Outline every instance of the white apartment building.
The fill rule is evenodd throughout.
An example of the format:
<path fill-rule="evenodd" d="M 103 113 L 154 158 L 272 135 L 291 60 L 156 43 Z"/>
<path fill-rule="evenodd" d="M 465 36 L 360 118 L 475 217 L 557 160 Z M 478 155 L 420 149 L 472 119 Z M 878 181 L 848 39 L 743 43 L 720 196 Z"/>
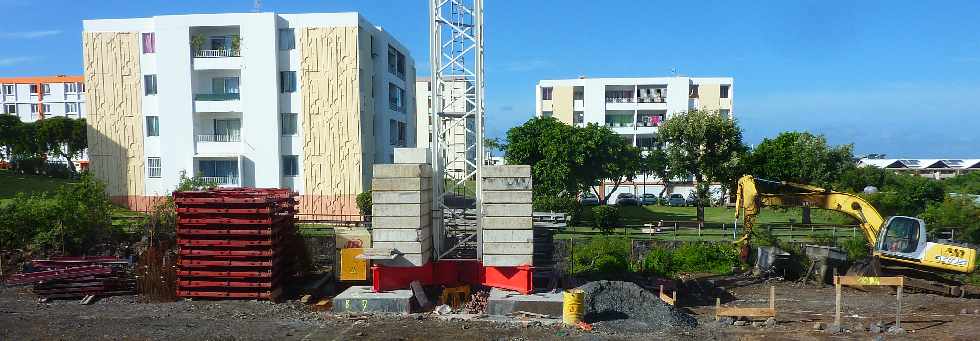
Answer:
<path fill-rule="evenodd" d="M 733 116 L 733 77 L 690 77 L 674 76 L 669 77 L 635 78 L 587 78 L 556 80 L 540 80 L 536 86 L 535 116 L 540 117 L 553 117 L 570 125 L 583 126 L 590 123 L 605 125 L 632 144 L 642 149 L 649 149 L 653 147 L 659 124 L 674 114 L 694 109 L 715 111 L 723 115 Z M 664 188 L 664 183 L 651 174 L 639 176 L 634 182 L 624 183 L 612 194 L 613 182 L 604 182 L 602 192 L 611 204 L 619 193 L 633 193 L 639 195 L 646 193 L 659 194 Z M 664 195 L 678 193 L 687 196 L 694 187 L 692 179 L 676 179 Z M 715 193 L 720 193 L 719 186 L 713 186 Z"/>
<path fill-rule="evenodd" d="M 446 168 L 449 175 L 460 179 L 475 170 L 476 156 L 476 149 L 467 150 L 466 145 L 474 145 L 475 135 L 475 122 L 472 117 L 464 119 L 460 117 L 447 117 L 442 122 L 442 128 L 447 136 L 445 150 L 447 163 Z M 419 77 L 416 82 L 416 88 L 417 136 L 418 146 L 431 148 L 432 134 L 431 109 L 431 85 L 429 77 Z M 450 82 L 444 82 L 450 86 L 443 89 L 441 99 L 444 103 L 447 98 L 460 98 L 461 94 L 468 92 L 472 93 L 473 89 L 469 82 L 458 80 Z M 472 104 L 464 101 L 458 101 L 449 105 L 450 109 L 448 113 L 451 116 L 461 116 L 467 111 L 472 109 Z"/>
<path fill-rule="evenodd" d="M 393 162 L 393 147 L 415 147 L 414 63 L 407 49 L 387 32 L 353 12 L 295 14 L 249 13 L 170 15 L 147 18 L 84 20 L 84 61 L 90 119 L 89 137 L 92 172 L 107 182 L 111 198 L 134 209 L 143 209 L 175 188 L 182 174 L 199 176 L 222 186 L 291 188 L 300 194 L 300 215 L 341 219 L 357 214 L 354 196 L 370 189 L 372 164 Z"/>
<path fill-rule="evenodd" d="M 57 76 L 25 77 L 12 77 L 0 78 L 0 110 L 4 114 L 16 115 L 24 122 L 31 122 L 48 117 L 62 116 L 72 118 L 85 118 L 85 100 L 83 80 L 81 76 L 71 76 L 59 75 Z"/>

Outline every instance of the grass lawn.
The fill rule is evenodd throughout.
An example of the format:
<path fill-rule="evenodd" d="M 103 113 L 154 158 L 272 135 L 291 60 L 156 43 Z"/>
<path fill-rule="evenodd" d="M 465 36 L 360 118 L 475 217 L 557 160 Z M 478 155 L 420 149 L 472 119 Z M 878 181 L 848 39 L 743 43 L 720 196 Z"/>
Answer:
<path fill-rule="evenodd" d="M 700 232 L 696 227 L 696 207 L 641 206 L 620 207 L 621 221 L 625 228 L 617 228 L 614 232 L 621 235 L 627 234 L 638 239 L 651 238 L 686 241 L 697 240 L 733 240 L 734 208 L 716 207 L 705 207 L 705 226 Z M 763 208 L 757 219 L 756 228 L 778 227 L 771 232 L 782 240 L 809 241 L 816 237 L 848 237 L 861 232 L 848 227 L 835 229 L 829 228 L 818 228 L 814 229 L 799 227 L 790 229 L 785 226 L 789 223 L 799 223 L 802 219 L 801 208 L 782 209 Z M 854 223 L 853 219 L 839 212 L 813 209 L 811 213 L 812 223 L 819 224 L 850 225 Z M 588 238 L 602 234 L 590 226 L 573 226 L 558 234 L 556 238 Z M 663 233 L 652 236 L 640 232 L 643 224 L 656 224 L 662 220 L 665 227 L 673 227 L 673 222 L 678 222 L 679 229 L 675 232 L 670 229 Z M 584 215 L 583 222 L 591 221 L 588 210 Z M 741 235 L 740 229 L 736 234 Z"/>
<path fill-rule="evenodd" d="M 9 170 L 0 170 L 0 203 L 3 203 L 14 198 L 19 193 L 25 193 L 29 194 L 36 193 L 53 193 L 56 189 L 65 184 L 71 183 L 73 180 L 34 175 L 21 175 Z"/>

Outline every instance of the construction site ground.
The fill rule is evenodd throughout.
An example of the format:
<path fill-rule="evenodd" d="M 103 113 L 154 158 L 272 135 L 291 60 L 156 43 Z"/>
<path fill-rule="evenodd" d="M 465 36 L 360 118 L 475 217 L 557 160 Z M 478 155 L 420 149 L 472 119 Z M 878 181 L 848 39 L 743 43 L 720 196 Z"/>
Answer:
<path fill-rule="evenodd" d="M 777 326 L 770 328 L 722 325 L 713 321 L 714 300 L 708 297 L 683 296 L 679 298 L 683 306 L 698 319 L 698 327 L 651 334 L 631 334 L 608 330 L 597 330 L 590 333 L 559 326 L 513 320 L 505 323 L 468 320 L 428 314 L 415 314 L 407 316 L 335 316 L 328 313 L 314 311 L 308 306 L 294 301 L 276 304 L 257 301 L 182 301 L 170 303 L 136 303 L 132 296 L 106 298 L 89 305 L 81 305 L 72 299 L 38 304 L 34 295 L 22 288 L 4 288 L 0 294 L 0 340 L 96 340 L 100 339 L 239 340 L 608 340 L 686 339 L 695 340 L 798 340 L 873 339 L 878 335 L 887 340 L 919 339 L 942 340 L 977 340 L 980 333 L 980 299 L 965 299 L 910 293 L 903 295 L 903 326 L 908 331 L 902 335 L 876 334 L 856 329 L 857 324 L 866 329 L 871 322 L 880 321 L 890 324 L 894 322 L 896 304 L 894 294 L 888 291 L 863 292 L 853 289 L 844 289 L 844 328 L 852 330 L 835 336 L 813 329 L 816 322 L 832 323 L 834 308 L 834 290 L 832 286 L 820 287 L 812 285 L 805 287 L 785 282 L 775 282 L 776 290 Z M 727 288 L 738 307 L 763 307 L 767 305 L 769 284 L 741 279 Z M 692 300 L 700 301 L 691 307 Z"/>

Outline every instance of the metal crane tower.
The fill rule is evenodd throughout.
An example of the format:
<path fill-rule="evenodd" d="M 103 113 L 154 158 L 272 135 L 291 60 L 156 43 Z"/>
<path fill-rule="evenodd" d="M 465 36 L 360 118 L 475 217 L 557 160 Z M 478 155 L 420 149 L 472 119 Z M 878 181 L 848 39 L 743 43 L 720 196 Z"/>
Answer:
<path fill-rule="evenodd" d="M 432 141 L 430 148 L 433 167 L 433 200 L 432 209 L 433 231 L 433 244 L 436 260 L 469 259 L 479 259 L 481 253 L 479 219 L 482 214 L 482 200 L 480 174 L 484 156 L 483 144 L 484 134 L 484 88 L 483 0 L 429 0 L 430 31 L 431 98 L 430 105 Z M 464 143 L 459 140 L 460 132 L 465 132 Z M 455 149 L 451 152 L 447 151 L 450 144 Z"/>

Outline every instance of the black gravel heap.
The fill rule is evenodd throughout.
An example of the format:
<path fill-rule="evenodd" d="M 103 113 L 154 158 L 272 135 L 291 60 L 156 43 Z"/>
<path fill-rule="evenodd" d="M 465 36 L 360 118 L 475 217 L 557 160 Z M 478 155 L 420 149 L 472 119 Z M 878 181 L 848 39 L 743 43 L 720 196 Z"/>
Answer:
<path fill-rule="evenodd" d="M 578 288 L 585 292 L 584 303 L 584 320 L 598 329 L 613 332 L 657 332 L 666 331 L 677 328 L 691 328 L 697 326 L 697 320 L 691 316 L 661 301 L 657 295 L 631 282 L 601 280 L 588 283 Z"/>

